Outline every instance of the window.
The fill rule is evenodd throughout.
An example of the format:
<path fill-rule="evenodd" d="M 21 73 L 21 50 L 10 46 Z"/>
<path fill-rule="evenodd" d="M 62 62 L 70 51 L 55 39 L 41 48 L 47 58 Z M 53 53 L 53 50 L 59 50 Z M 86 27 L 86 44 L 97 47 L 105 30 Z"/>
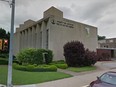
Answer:
<path fill-rule="evenodd" d="M 114 42 L 112 41 L 114 40 L 109 40 L 110 43 Z"/>
<path fill-rule="evenodd" d="M 85 27 L 87 34 L 88 36 L 90 33 L 90 28 L 89 27 Z"/>
<path fill-rule="evenodd" d="M 42 48 L 42 30 L 40 33 L 40 48 Z"/>
<path fill-rule="evenodd" d="M 48 49 L 48 44 L 49 34 L 49 30 L 47 28 L 46 33 L 46 49 Z"/>

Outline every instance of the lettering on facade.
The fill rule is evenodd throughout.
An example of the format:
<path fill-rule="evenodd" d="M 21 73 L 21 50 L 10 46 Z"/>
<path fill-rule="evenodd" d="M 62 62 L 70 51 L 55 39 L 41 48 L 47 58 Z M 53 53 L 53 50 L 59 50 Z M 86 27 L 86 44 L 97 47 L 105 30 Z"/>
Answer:
<path fill-rule="evenodd" d="M 57 19 L 57 21 L 53 20 L 50 22 L 55 25 L 55 24 L 59 26 L 67 27 L 70 28 L 74 28 L 74 25 L 70 23 L 62 21 L 58 21 Z"/>

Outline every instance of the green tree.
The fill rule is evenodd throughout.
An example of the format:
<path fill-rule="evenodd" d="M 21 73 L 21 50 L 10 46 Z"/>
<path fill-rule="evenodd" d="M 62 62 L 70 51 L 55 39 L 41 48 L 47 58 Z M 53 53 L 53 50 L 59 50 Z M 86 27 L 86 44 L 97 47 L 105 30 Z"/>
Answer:
<path fill-rule="evenodd" d="M 0 28 L 0 38 L 6 38 L 6 31 L 4 29 Z"/>
<path fill-rule="evenodd" d="M 98 34 L 98 40 L 102 40 L 106 39 L 106 36 L 99 36 Z"/>

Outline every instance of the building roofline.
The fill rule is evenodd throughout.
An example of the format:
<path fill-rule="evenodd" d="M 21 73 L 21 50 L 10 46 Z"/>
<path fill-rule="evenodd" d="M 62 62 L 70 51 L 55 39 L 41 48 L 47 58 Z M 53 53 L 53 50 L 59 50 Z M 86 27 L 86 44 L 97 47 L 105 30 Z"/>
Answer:
<path fill-rule="evenodd" d="M 97 48 L 95 49 L 99 49 L 110 50 L 116 50 L 116 48 Z"/>

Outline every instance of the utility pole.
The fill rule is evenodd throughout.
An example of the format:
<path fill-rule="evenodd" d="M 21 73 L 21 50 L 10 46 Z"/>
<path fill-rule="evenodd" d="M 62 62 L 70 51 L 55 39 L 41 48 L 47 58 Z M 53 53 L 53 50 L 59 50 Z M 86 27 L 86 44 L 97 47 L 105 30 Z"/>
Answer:
<path fill-rule="evenodd" d="M 8 0 L 0 0 L 0 1 L 4 1 L 9 3 L 11 8 L 12 8 L 11 11 L 11 24 L 10 37 L 10 44 L 9 48 L 10 46 L 9 53 L 9 57 L 8 68 L 8 72 L 7 83 L 7 87 L 13 87 L 12 82 L 12 68 L 13 54 L 13 41 L 14 29 L 14 25 L 15 11 L 15 0 L 10 1 Z"/>
<path fill-rule="evenodd" d="M 14 28 L 14 23 L 15 9 L 15 0 L 10 1 L 6 0 L 0 0 L 0 1 L 4 1 L 9 3 L 11 8 L 12 8 L 11 11 L 11 28 L 10 33 L 11 31 L 10 36 L 10 43 L 9 56 L 8 68 L 8 72 L 7 83 L 7 87 L 13 87 L 12 82 L 12 68 L 13 54 L 13 42 Z"/>
<path fill-rule="evenodd" d="M 13 54 L 13 42 L 14 28 L 14 23 L 15 9 L 15 0 L 12 0 L 11 5 L 12 10 L 11 11 L 11 28 L 10 39 L 10 43 L 9 56 L 8 70 L 7 86 L 8 87 L 13 87 L 12 82 L 12 68 Z"/>

